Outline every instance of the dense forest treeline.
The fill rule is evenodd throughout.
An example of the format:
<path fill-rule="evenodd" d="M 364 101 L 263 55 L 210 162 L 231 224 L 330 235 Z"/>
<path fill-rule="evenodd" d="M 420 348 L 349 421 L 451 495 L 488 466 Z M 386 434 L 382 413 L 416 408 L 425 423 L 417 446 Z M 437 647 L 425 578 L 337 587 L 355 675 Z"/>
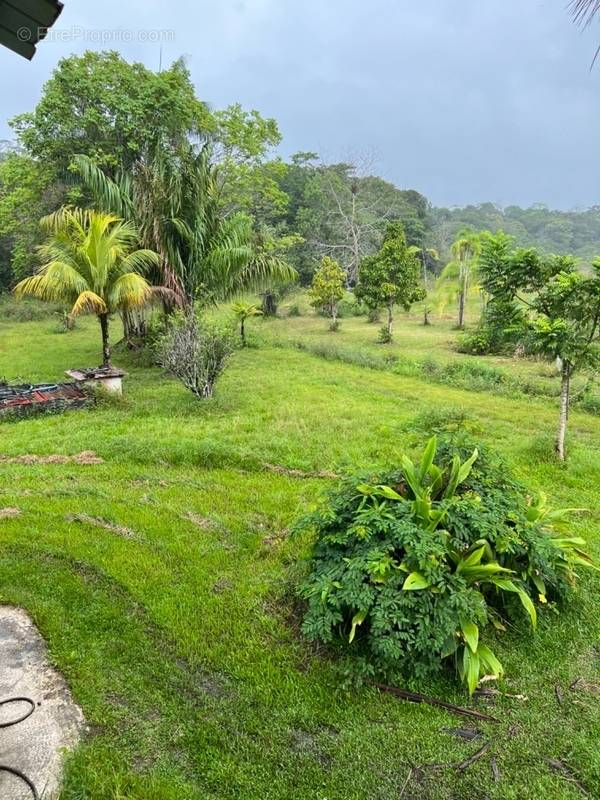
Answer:
<path fill-rule="evenodd" d="M 88 53 L 62 59 L 46 86 L 37 108 L 11 121 L 15 140 L 0 142 L 0 289 L 10 289 L 18 280 L 32 273 L 37 265 L 36 246 L 41 243 L 40 218 L 66 204 L 86 202 L 85 194 L 73 173 L 73 156 L 85 155 L 112 177 L 136 164 L 141 164 L 158 140 L 174 142 L 180 136 L 200 144 L 210 142 L 220 177 L 219 200 L 223 214 L 246 213 L 264 250 L 286 259 L 298 271 L 302 284 L 308 284 L 323 255 L 339 261 L 352 284 L 363 258 L 376 252 L 389 222 L 402 221 L 408 243 L 422 248 L 432 272 L 439 273 L 451 257 L 451 244 L 462 229 L 502 231 L 514 237 L 516 246 L 532 246 L 549 253 L 570 253 L 589 264 L 600 244 L 600 207 L 568 212 L 552 210 L 540 205 L 525 209 L 513 205 L 503 209 L 491 203 L 451 209 L 435 207 L 415 189 L 401 189 L 375 175 L 367 158 L 326 165 L 315 152 L 297 153 L 287 162 L 276 155 L 281 136 L 276 121 L 235 105 L 216 111 L 197 98 L 186 66 L 181 60 L 157 74 L 138 64 L 128 64 L 116 53 Z"/>

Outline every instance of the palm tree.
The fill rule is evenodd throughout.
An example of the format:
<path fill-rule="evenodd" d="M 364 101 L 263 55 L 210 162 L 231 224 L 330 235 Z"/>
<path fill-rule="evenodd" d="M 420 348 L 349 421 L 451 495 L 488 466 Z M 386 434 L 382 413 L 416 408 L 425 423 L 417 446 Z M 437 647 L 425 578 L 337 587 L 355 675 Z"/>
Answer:
<path fill-rule="evenodd" d="M 471 230 L 463 230 L 458 235 L 451 248 L 453 260 L 448 263 L 440 275 L 439 285 L 449 287 L 451 291 L 456 292 L 458 299 L 458 327 L 464 329 L 466 302 L 469 291 L 475 280 L 477 268 L 477 261 L 481 247 L 479 234 Z"/>
<path fill-rule="evenodd" d="M 140 231 L 142 243 L 160 254 L 161 283 L 176 292 L 181 306 L 191 309 L 196 301 L 215 302 L 223 301 L 245 292 L 258 290 L 274 282 L 290 282 L 298 276 L 295 270 L 263 246 L 250 217 L 242 213 L 225 214 L 221 202 L 222 184 L 218 167 L 212 163 L 212 148 L 207 143 L 197 151 L 188 142 L 171 147 L 163 145 L 148 159 L 139 161 L 128 174 L 113 180 L 107 176 L 86 156 L 75 157 L 75 165 L 85 184 L 94 194 L 97 205 L 132 219 Z"/>
<path fill-rule="evenodd" d="M 162 288 L 152 287 L 142 273 L 158 263 L 158 255 L 149 249 L 138 249 L 138 232 L 134 226 L 113 214 L 75 208 L 64 207 L 55 213 L 43 219 L 41 224 L 50 237 L 39 249 L 43 264 L 36 274 L 21 281 L 14 289 L 16 296 L 31 295 L 44 300 L 61 301 L 72 306 L 69 316 L 74 317 L 84 313 L 93 313 L 98 317 L 102 336 L 103 366 L 110 366 L 109 315 L 118 311 L 130 311 L 146 305 L 154 294 L 162 292 Z"/>
<path fill-rule="evenodd" d="M 245 330 L 245 324 L 248 319 L 255 316 L 259 316 L 263 314 L 262 310 L 255 304 L 250 304 L 243 302 L 233 304 L 232 309 L 237 319 L 240 323 L 240 334 L 243 348 L 247 345 Z"/>

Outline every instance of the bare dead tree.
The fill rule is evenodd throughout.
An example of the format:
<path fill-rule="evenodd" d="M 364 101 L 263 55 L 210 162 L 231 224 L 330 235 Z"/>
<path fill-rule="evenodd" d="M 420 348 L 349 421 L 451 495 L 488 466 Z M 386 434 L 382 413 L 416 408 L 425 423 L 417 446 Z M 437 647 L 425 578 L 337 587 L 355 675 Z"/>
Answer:
<path fill-rule="evenodd" d="M 339 261 L 345 270 L 347 285 L 352 286 L 356 282 L 359 266 L 363 258 L 376 249 L 386 221 L 392 217 L 394 208 L 383 193 L 369 191 L 368 178 L 373 174 L 373 158 L 371 154 L 363 154 L 339 164 L 323 164 L 320 170 L 325 193 L 330 202 L 330 209 L 325 215 L 324 223 L 330 235 L 327 240 L 320 237 L 318 230 L 310 242 L 319 257 L 329 255 Z"/>
<path fill-rule="evenodd" d="M 216 381 L 225 368 L 233 349 L 233 344 L 231 336 L 204 322 L 200 323 L 191 315 L 176 322 L 165 336 L 159 345 L 158 354 L 159 362 L 164 369 L 175 377 L 198 398 L 207 398 L 212 397 Z"/>

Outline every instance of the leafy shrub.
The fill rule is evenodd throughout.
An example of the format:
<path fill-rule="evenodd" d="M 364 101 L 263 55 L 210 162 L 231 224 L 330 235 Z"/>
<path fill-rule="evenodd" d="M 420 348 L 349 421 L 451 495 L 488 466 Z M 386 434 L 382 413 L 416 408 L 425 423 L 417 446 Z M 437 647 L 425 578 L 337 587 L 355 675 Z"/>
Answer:
<path fill-rule="evenodd" d="M 400 469 L 365 481 L 350 477 L 332 494 L 327 505 L 303 520 L 299 527 L 316 531 L 309 572 L 300 589 L 308 604 L 302 629 L 309 638 L 342 647 L 356 656 L 352 666 L 362 677 L 377 675 L 389 678 L 403 671 L 420 678 L 452 662 L 472 694 L 483 674 L 502 675 L 502 666 L 490 647 L 490 630 L 506 630 L 506 620 L 524 617 L 535 627 L 536 606 L 561 597 L 575 581 L 575 567 L 593 565 L 580 538 L 559 536 L 549 523 L 560 515 L 547 512 L 542 498 L 529 499 L 524 488 L 511 478 L 505 464 L 494 456 L 449 439 L 439 446 L 433 437 L 417 466 L 405 455 Z"/>
<path fill-rule="evenodd" d="M 338 316 L 341 318 L 356 317 L 363 316 L 367 311 L 366 307 L 355 298 L 352 294 L 349 294 L 338 303 Z"/>
<path fill-rule="evenodd" d="M 492 342 L 491 336 L 488 330 L 482 328 L 478 328 L 473 331 L 468 332 L 464 332 L 458 336 L 457 343 L 457 348 L 458 352 L 466 353 L 474 355 L 484 355 L 491 352 Z"/>
<path fill-rule="evenodd" d="M 488 303 L 475 330 L 471 332 L 466 332 L 459 336 L 457 348 L 459 351 L 477 355 L 511 353 L 519 344 L 523 343 L 526 337 L 526 314 L 515 302 L 496 299 Z"/>
<path fill-rule="evenodd" d="M 585 395 L 578 401 L 578 405 L 580 408 L 588 413 L 600 416 L 600 397 L 596 395 Z"/>
<path fill-rule="evenodd" d="M 372 308 L 374 309 L 369 309 L 367 316 L 367 321 L 372 324 L 379 323 L 381 318 L 380 314 L 380 310 L 376 308 Z"/>
<path fill-rule="evenodd" d="M 382 326 L 380 329 L 379 334 L 377 339 L 377 343 L 383 344 L 387 344 L 391 343 L 393 338 L 387 326 Z"/>
<path fill-rule="evenodd" d="M 330 322 L 329 326 L 329 330 L 332 332 L 337 332 L 340 328 L 341 324 L 339 320 L 335 319 Z"/>
<path fill-rule="evenodd" d="M 405 430 L 417 433 L 440 434 L 453 434 L 463 430 L 474 432 L 481 427 L 465 409 L 456 407 L 440 407 L 422 411 L 405 425 Z"/>
<path fill-rule="evenodd" d="M 158 343 L 158 360 L 165 370 L 176 377 L 195 395 L 200 398 L 212 397 L 216 381 L 224 369 L 234 348 L 232 331 L 222 329 L 204 320 L 199 322 L 195 317 L 175 317 L 170 329 Z"/>
<path fill-rule="evenodd" d="M 470 360 L 453 361 L 446 363 L 440 363 L 430 359 L 425 359 L 421 364 L 424 375 L 440 382 L 467 388 L 476 391 L 484 391 L 490 389 L 494 389 L 509 383 L 514 383 L 513 379 L 505 372 L 500 369 L 490 366 L 480 361 Z"/>
<path fill-rule="evenodd" d="M 0 295 L 0 319 L 10 320 L 17 322 L 26 322 L 37 321 L 51 318 L 57 313 L 62 312 L 61 305 L 54 303 L 50 303 L 29 298 L 17 299 L 9 295 Z"/>
<path fill-rule="evenodd" d="M 288 310 L 288 317 L 302 317 L 302 309 L 298 303 L 293 303 Z"/>

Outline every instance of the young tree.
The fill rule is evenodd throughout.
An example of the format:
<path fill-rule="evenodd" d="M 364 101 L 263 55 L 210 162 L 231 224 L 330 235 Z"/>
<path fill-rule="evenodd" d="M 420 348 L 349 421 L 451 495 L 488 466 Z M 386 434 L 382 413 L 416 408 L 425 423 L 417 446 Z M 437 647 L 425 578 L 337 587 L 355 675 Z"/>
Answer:
<path fill-rule="evenodd" d="M 326 255 L 322 260 L 321 265 L 314 275 L 309 294 L 313 307 L 322 309 L 331 319 L 331 330 L 337 329 L 338 305 L 344 294 L 345 273 L 339 263 Z"/>
<path fill-rule="evenodd" d="M 247 343 L 245 329 L 245 323 L 249 318 L 263 314 L 262 310 L 255 304 L 251 304 L 243 302 L 233 304 L 232 309 L 236 318 L 240 324 L 240 335 L 243 348 Z"/>
<path fill-rule="evenodd" d="M 70 315 L 74 317 L 84 313 L 94 313 L 98 317 L 102 336 L 103 366 L 110 366 L 109 315 L 118 311 L 127 311 L 141 307 L 150 302 L 153 294 L 165 292 L 162 287 L 152 287 L 141 273 L 158 262 L 158 255 L 151 250 L 137 249 L 138 232 L 131 223 L 125 222 L 114 215 L 79 209 L 64 208 L 41 221 L 49 237 L 48 241 L 38 249 L 44 263 L 35 275 L 21 281 L 13 290 L 17 296 L 31 295 L 44 300 L 61 301 L 72 306 Z"/>
<path fill-rule="evenodd" d="M 550 359 L 559 359 L 561 371 L 560 406 L 555 448 L 558 458 L 563 462 L 566 457 L 565 442 L 569 409 L 571 380 L 574 372 L 586 368 L 595 372 L 600 365 L 600 258 L 594 262 L 592 275 L 585 275 L 577 270 L 575 259 L 569 256 L 541 256 L 535 249 L 510 251 L 511 239 L 502 233 L 495 236 L 488 235 L 483 239 L 480 268 L 482 284 L 494 299 L 505 301 L 507 308 L 515 299 L 529 310 L 529 329 L 532 349 Z"/>
<path fill-rule="evenodd" d="M 391 341 L 393 332 L 393 313 L 394 305 L 399 305 L 407 312 L 413 303 L 426 297 L 420 281 L 420 266 L 419 261 L 412 248 L 407 245 L 402 223 L 395 222 L 388 225 L 380 251 L 377 255 L 365 257 L 360 265 L 357 285 L 355 291 L 356 297 L 371 309 L 387 308 L 388 315 L 384 341 Z"/>
<path fill-rule="evenodd" d="M 411 249 L 418 257 L 422 265 L 422 270 L 423 286 L 426 296 L 430 294 L 429 284 L 428 263 L 439 261 L 439 255 L 436 249 L 413 246 Z M 431 309 L 430 305 L 425 304 L 423 314 L 423 325 L 426 326 L 430 325 L 429 316 Z"/>
<path fill-rule="evenodd" d="M 477 261 L 480 250 L 480 234 L 470 230 L 464 230 L 459 233 L 451 248 L 453 259 L 440 274 L 439 285 L 448 287 L 458 295 L 458 328 L 464 328 L 466 303 L 469 291 L 476 277 Z"/>

